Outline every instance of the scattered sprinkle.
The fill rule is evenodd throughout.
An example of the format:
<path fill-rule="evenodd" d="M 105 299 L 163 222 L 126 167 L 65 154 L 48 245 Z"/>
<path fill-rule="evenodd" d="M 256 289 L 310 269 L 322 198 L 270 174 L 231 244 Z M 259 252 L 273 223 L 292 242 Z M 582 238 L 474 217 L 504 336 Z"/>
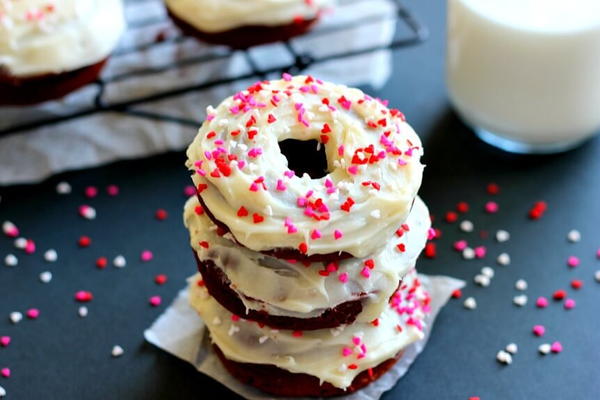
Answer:
<path fill-rule="evenodd" d="M 518 306 L 521 307 L 525 306 L 527 304 L 528 300 L 528 299 L 527 295 L 523 294 L 519 295 L 518 295 L 513 298 L 513 303 Z"/>
<path fill-rule="evenodd" d="M 543 336 L 545 333 L 545 327 L 542 325 L 535 325 L 532 330 L 533 334 L 539 337 Z"/>
<path fill-rule="evenodd" d="M 492 278 L 493 278 L 495 274 L 494 269 L 488 266 L 484 266 L 481 270 L 481 274 L 486 276 L 491 279 Z"/>
<path fill-rule="evenodd" d="M 581 239 L 581 235 L 579 231 L 577 230 L 572 230 L 568 232 L 567 237 L 568 241 L 572 243 L 575 243 L 580 241 Z"/>
<path fill-rule="evenodd" d="M 578 267 L 580 263 L 580 259 L 578 257 L 574 256 L 570 256 L 567 260 L 567 265 L 572 268 Z"/>
<path fill-rule="evenodd" d="M 466 233 L 473 232 L 474 228 L 474 224 L 470 221 L 469 220 L 465 220 L 460 223 L 460 229 L 464 232 L 468 232 Z"/>
<path fill-rule="evenodd" d="M 56 262 L 58 257 L 56 250 L 52 249 L 48 249 L 44 254 L 44 258 L 46 262 Z"/>
<path fill-rule="evenodd" d="M 22 313 L 18 312 L 12 312 L 9 314 L 9 318 L 12 323 L 15 324 L 19 323 L 23 318 L 23 317 Z"/>
<path fill-rule="evenodd" d="M 501 363 L 506 365 L 510 365 L 512 362 L 512 358 L 511 354 L 506 351 L 502 350 L 501 350 L 497 353 L 496 357 L 497 361 Z"/>
<path fill-rule="evenodd" d="M 85 219 L 91 220 L 96 218 L 96 209 L 88 205 L 81 205 L 78 210 L 80 216 Z"/>
<path fill-rule="evenodd" d="M 543 308 L 547 307 L 549 303 L 547 298 L 542 296 L 536 300 L 536 306 L 539 308 Z"/>
<path fill-rule="evenodd" d="M 594 275 L 596 281 L 600 283 L 600 270 L 597 270 Z"/>
<path fill-rule="evenodd" d="M 567 294 L 567 292 L 563 289 L 558 289 L 560 290 L 556 290 L 553 294 L 553 299 L 556 300 L 562 300 L 566 298 Z"/>
<path fill-rule="evenodd" d="M 42 283 L 49 283 L 52 279 L 52 273 L 49 271 L 45 271 L 41 273 L 40 272 L 39 278 Z"/>
<path fill-rule="evenodd" d="M 85 318 L 88 314 L 88 308 L 85 306 L 80 306 L 78 309 L 78 314 L 81 318 Z"/>
<path fill-rule="evenodd" d="M 558 353 L 562 352 L 563 348 L 562 344 L 560 342 L 556 341 L 551 344 L 550 348 L 553 353 Z"/>
<path fill-rule="evenodd" d="M 108 195 L 113 197 L 118 195 L 120 191 L 120 189 L 117 185 L 111 184 L 106 187 L 106 191 Z"/>
<path fill-rule="evenodd" d="M 9 336 L 0 336 L 0 346 L 3 347 L 8 347 L 11 342 L 11 337 Z"/>
<path fill-rule="evenodd" d="M 97 196 L 98 194 L 98 190 L 96 187 L 92 186 L 87 186 L 84 191 L 84 195 L 89 198 L 93 198 Z"/>
<path fill-rule="evenodd" d="M 89 291 L 79 291 L 75 293 L 74 297 L 77 302 L 86 303 L 84 302 L 89 302 L 93 300 L 93 294 Z"/>
<path fill-rule="evenodd" d="M 146 262 L 151 261 L 153 258 L 154 257 L 152 251 L 148 250 L 144 250 L 143 252 L 142 250 L 140 257 L 141 261 Z"/>
<path fill-rule="evenodd" d="M 576 301 L 573 299 L 569 298 L 565 300 L 564 304 L 564 308 L 568 310 L 573 309 L 576 305 Z"/>
<path fill-rule="evenodd" d="M 149 304 L 153 307 L 159 307 L 162 302 L 162 298 L 159 296 L 151 296 L 149 300 Z"/>
<path fill-rule="evenodd" d="M 124 268 L 125 267 L 127 263 L 125 257 L 121 255 L 117 255 L 113 260 L 113 263 L 114 267 L 120 268 Z"/>
<path fill-rule="evenodd" d="M 582 288 L 584 283 L 583 282 L 582 280 L 577 279 L 573 279 L 571 282 L 571 287 L 576 290 L 578 290 Z"/>
<path fill-rule="evenodd" d="M 154 281 L 157 285 L 162 285 L 166 283 L 168 279 L 167 275 L 163 274 L 160 274 L 155 276 Z"/>
<path fill-rule="evenodd" d="M 528 286 L 528 284 L 524 279 L 520 279 L 515 282 L 515 289 L 522 291 L 523 291 L 527 290 Z"/>
<path fill-rule="evenodd" d="M 26 311 L 26 316 L 30 319 L 36 319 L 39 317 L 40 313 L 40 311 L 39 310 L 35 308 L 32 308 Z"/>
<path fill-rule="evenodd" d="M 474 278 L 474 282 L 479 285 L 483 287 L 487 287 L 490 285 L 491 281 L 491 280 L 488 276 L 481 274 L 477 274 Z"/>
<path fill-rule="evenodd" d="M 476 309 L 477 305 L 476 301 L 473 297 L 469 297 L 467 298 L 466 298 L 463 304 L 466 309 L 472 310 Z"/>
<path fill-rule="evenodd" d="M 460 289 L 456 289 L 452 292 L 451 296 L 456 299 L 458 299 L 462 297 L 462 291 Z"/>
<path fill-rule="evenodd" d="M 124 350 L 121 346 L 117 345 L 115 345 L 112 349 L 111 353 L 112 357 L 116 358 L 121 356 L 124 354 Z"/>
<path fill-rule="evenodd" d="M 490 201 L 486 203 L 484 208 L 487 213 L 492 214 L 497 213 L 499 209 L 499 205 L 495 202 L 494 201 Z"/>
<path fill-rule="evenodd" d="M 87 236 L 81 236 L 78 240 L 78 246 L 82 248 L 86 248 L 90 246 L 91 244 L 91 238 L 90 238 Z"/>
<path fill-rule="evenodd" d="M 500 190 L 499 186 L 495 183 L 489 183 L 486 188 L 487 193 L 491 195 L 497 195 L 500 191 Z"/>
<path fill-rule="evenodd" d="M 106 267 L 108 264 L 108 259 L 105 257 L 99 257 L 96 261 L 95 265 L 96 265 L 97 268 L 102 269 L 106 268 Z"/>
<path fill-rule="evenodd" d="M 502 266 L 506 266 L 510 264 L 511 261 L 510 257 L 508 253 L 501 253 L 497 258 L 497 263 Z"/>
<path fill-rule="evenodd" d="M 8 267 L 13 267 L 18 265 L 18 258 L 13 254 L 7 254 L 4 259 L 4 264 Z"/>
<path fill-rule="evenodd" d="M 498 230 L 496 233 L 496 240 L 501 243 L 508 241 L 510 238 L 510 233 L 504 230 Z"/>
<path fill-rule="evenodd" d="M 506 347 L 505 350 L 509 353 L 513 355 L 518 353 L 518 348 L 517 344 L 513 343 L 509 343 Z"/>
<path fill-rule="evenodd" d="M 166 220 L 168 217 L 168 213 L 166 210 L 162 209 L 158 209 L 155 213 L 155 218 L 160 221 Z"/>
<path fill-rule="evenodd" d="M 72 192 L 72 188 L 70 184 L 68 182 L 62 181 L 63 182 L 59 182 L 56 187 L 56 192 L 59 194 L 64 195 L 69 194 Z"/>
<path fill-rule="evenodd" d="M 538 346 L 538 350 L 540 354 L 545 355 L 549 354 L 551 350 L 551 345 L 547 343 L 545 343 Z"/>
<path fill-rule="evenodd" d="M 463 250 L 462 254 L 463 258 L 467 260 L 470 260 L 475 258 L 475 252 L 472 248 L 468 247 L 467 247 Z"/>
<path fill-rule="evenodd" d="M 6 367 L 0 369 L 0 375 L 5 378 L 9 378 L 11 376 L 11 372 L 10 368 Z"/>

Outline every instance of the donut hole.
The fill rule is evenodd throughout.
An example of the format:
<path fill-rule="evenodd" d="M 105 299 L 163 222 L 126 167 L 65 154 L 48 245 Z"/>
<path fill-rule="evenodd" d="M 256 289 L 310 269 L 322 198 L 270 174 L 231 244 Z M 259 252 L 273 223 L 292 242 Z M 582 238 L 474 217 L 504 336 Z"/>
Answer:
<path fill-rule="evenodd" d="M 288 162 L 288 168 L 294 172 L 296 176 L 301 177 L 306 173 L 313 179 L 320 179 L 328 174 L 328 167 L 325 146 L 317 140 L 308 140 L 304 141 L 293 139 L 287 139 L 279 142 L 280 151 L 286 158 Z"/>

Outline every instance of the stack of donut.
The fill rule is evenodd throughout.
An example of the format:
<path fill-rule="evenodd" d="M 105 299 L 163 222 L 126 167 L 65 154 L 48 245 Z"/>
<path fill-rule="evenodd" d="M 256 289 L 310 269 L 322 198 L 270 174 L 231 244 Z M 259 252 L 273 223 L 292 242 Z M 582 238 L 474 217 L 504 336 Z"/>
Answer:
<path fill-rule="evenodd" d="M 351 393 L 373 382 L 394 365 L 407 345 L 423 338 L 424 318 L 429 310 L 430 296 L 420 283 L 414 265 L 428 237 L 430 222 L 427 207 L 417 195 L 423 173 L 421 142 L 400 112 L 356 89 L 324 82 L 312 77 L 284 75 L 282 80 L 260 82 L 225 100 L 216 108 L 208 107 L 206 120 L 187 152 L 187 164 L 199 194 L 186 203 L 184 217 L 200 272 L 190 282 L 190 302 L 206 324 L 216 352 L 226 369 L 241 381 L 277 396 L 327 397 Z"/>

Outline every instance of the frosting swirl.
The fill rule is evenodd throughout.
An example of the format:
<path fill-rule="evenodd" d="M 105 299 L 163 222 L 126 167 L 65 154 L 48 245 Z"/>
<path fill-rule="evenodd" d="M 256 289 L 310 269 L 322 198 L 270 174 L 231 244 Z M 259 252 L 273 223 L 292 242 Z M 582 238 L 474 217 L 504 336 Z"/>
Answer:
<path fill-rule="evenodd" d="M 325 7 L 333 4 L 335 0 L 313 0 L 309 1 L 303 0 L 165 0 L 168 8 L 174 14 L 200 30 L 207 32 L 220 32 L 246 25 L 275 26 L 291 23 L 297 18 L 310 19 L 317 17 L 319 12 Z"/>
<path fill-rule="evenodd" d="M 235 291 L 248 309 L 266 312 L 270 315 L 278 315 L 299 318 L 311 318 L 319 316 L 326 310 L 348 301 L 366 299 L 358 321 L 371 321 L 383 311 L 387 301 L 397 288 L 400 281 L 414 264 L 425 244 L 430 223 L 427 207 L 418 197 L 407 220 L 381 251 L 366 259 L 349 259 L 334 263 L 315 263 L 308 265 L 302 263 L 285 261 L 246 249 L 217 234 L 217 228 L 204 213 L 196 198 L 190 198 L 186 204 L 184 214 L 185 224 L 190 233 L 190 242 L 200 260 L 211 260 L 229 279 L 231 288 Z"/>
<path fill-rule="evenodd" d="M 116 46 L 125 28 L 122 1 L 117 0 L 0 0 L 0 67 L 12 76 L 23 77 L 70 71 L 97 63 L 107 57 Z"/>
<path fill-rule="evenodd" d="M 398 110 L 388 109 L 382 101 L 369 97 L 359 90 L 320 81 L 308 76 L 285 76 L 282 80 L 258 83 L 224 101 L 215 109 L 208 107 L 208 117 L 187 152 L 187 165 L 204 203 L 217 220 L 225 224 L 239 243 L 254 251 L 264 251 L 280 248 L 292 248 L 307 256 L 346 252 L 357 258 L 364 258 L 380 250 L 408 215 L 421 182 L 423 166 L 420 162 L 422 152 L 420 140 Z M 288 161 L 279 148 L 279 142 L 287 139 L 316 140 L 325 148 L 328 175 L 314 180 L 308 174 L 298 177 L 288 167 Z"/>
<path fill-rule="evenodd" d="M 211 297 L 205 289 L 197 284 L 200 274 L 190 280 L 190 304 L 200 315 L 206 324 L 212 339 L 228 359 L 238 362 L 261 364 L 270 364 L 294 373 L 304 373 L 309 374 L 340 388 L 348 387 L 356 375 L 365 370 L 376 366 L 382 362 L 393 357 L 410 344 L 423 338 L 423 319 L 429 311 L 430 296 L 421 285 L 414 269 L 407 276 L 401 288 L 394 295 L 391 301 L 376 321 L 359 323 L 340 328 L 301 332 L 277 331 L 231 315 Z"/>

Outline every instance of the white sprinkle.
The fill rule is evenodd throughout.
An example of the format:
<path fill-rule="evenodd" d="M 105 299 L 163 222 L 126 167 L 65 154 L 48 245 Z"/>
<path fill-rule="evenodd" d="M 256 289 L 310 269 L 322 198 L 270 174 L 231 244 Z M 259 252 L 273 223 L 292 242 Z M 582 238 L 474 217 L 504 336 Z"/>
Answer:
<path fill-rule="evenodd" d="M 481 270 L 481 274 L 486 276 L 491 279 L 492 278 L 493 278 L 495 274 L 494 269 L 488 266 L 484 266 Z"/>
<path fill-rule="evenodd" d="M 515 289 L 522 291 L 523 291 L 527 290 L 528 286 L 527 282 L 524 279 L 520 279 L 515 282 Z"/>
<path fill-rule="evenodd" d="M 518 353 L 518 348 L 517 344 L 513 343 L 510 343 L 506 346 L 505 351 L 513 355 Z"/>
<path fill-rule="evenodd" d="M 127 265 L 125 257 L 121 255 L 119 255 L 115 257 L 113 261 L 113 265 L 118 268 L 123 268 Z"/>
<path fill-rule="evenodd" d="M 473 259 L 475 256 L 475 251 L 471 248 L 470 247 L 466 247 L 463 251 L 462 254 L 464 259 L 469 260 Z"/>
<path fill-rule="evenodd" d="M 341 373 L 345 373 L 347 370 L 348 369 L 346 364 L 344 363 L 343 363 L 338 367 L 338 371 Z"/>
<path fill-rule="evenodd" d="M 464 232 L 473 232 L 474 228 L 474 226 L 472 222 L 468 220 L 465 220 L 460 223 L 460 229 Z"/>
<path fill-rule="evenodd" d="M 539 345 L 538 349 L 539 353 L 540 353 L 543 355 L 549 354 L 551 350 L 551 345 L 547 343 L 546 343 Z"/>
<path fill-rule="evenodd" d="M 13 254 L 9 254 L 5 256 L 4 261 L 5 265 L 8 267 L 13 267 L 18 265 L 18 258 Z"/>
<path fill-rule="evenodd" d="M 509 254 L 505 253 L 501 253 L 497 258 L 497 263 L 502 266 L 506 266 L 510 264 L 511 260 Z"/>
<path fill-rule="evenodd" d="M 217 326 L 221 324 L 222 323 L 221 319 L 217 316 L 215 316 L 212 321 L 213 325 Z"/>
<path fill-rule="evenodd" d="M 88 308 L 85 306 L 80 306 L 78 310 L 78 314 L 81 318 L 85 318 L 88 314 Z"/>
<path fill-rule="evenodd" d="M 71 185 L 67 182 L 62 181 L 64 182 L 59 182 L 56 187 L 56 192 L 59 194 L 63 195 L 70 194 L 72 190 Z"/>
<path fill-rule="evenodd" d="M 579 231 L 577 230 L 572 230 L 568 232 L 567 238 L 571 243 L 575 243 L 580 241 L 581 239 L 581 235 Z"/>
<path fill-rule="evenodd" d="M 259 338 L 258 340 L 260 344 L 262 344 L 266 342 L 269 338 L 269 337 L 265 335 L 260 337 Z"/>
<path fill-rule="evenodd" d="M 600 282 L 600 270 L 599 270 L 595 272 L 595 278 L 597 282 Z"/>
<path fill-rule="evenodd" d="M 376 210 L 371 211 L 370 216 L 376 219 L 382 218 L 381 217 L 381 211 L 378 209 L 374 209 Z"/>
<path fill-rule="evenodd" d="M 90 220 L 95 219 L 97 214 L 95 208 L 94 208 L 90 206 L 82 206 L 80 210 L 80 213 L 83 218 Z"/>
<path fill-rule="evenodd" d="M 22 313 L 18 312 L 11 312 L 9 316 L 9 318 L 13 324 L 17 324 L 18 323 L 22 320 L 23 316 Z"/>
<path fill-rule="evenodd" d="M 273 210 L 271 205 L 267 205 L 264 210 L 266 215 L 271 216 L 273 215 Z"/>
<path fill-rule="evenodd" d="M 510 238 L 510 233 L 504 230 L 498 230 L 496 233 L 496 240 L 501 243 L 504 242 L 508 241 Z"/>
<path fill-rule="evenodd" d="M 491 281 L 489 277 L 482 274 L 479 274 L 474 277 L 474 282 L 479 285 L 483 287 L 487 287 L 490 285 Z"/>
<path fill-rule="evenodd" d="M 513 303 L 518 306 L 521 307 L 525 306 L 527 304 L 528 298 L 525 294 L 521 294 L 523 295 L 518 295 L 513 298 Z"/>
<path fill-rule="evenodd" d="M 123 355 L 124 354 L 124 350 L 121 346 L 117 345 L 115 345 L 112 349 L 111 353 L 114 358 L 119 357 Z"/>
<path fill-rule="evenodd" d="M 14 240 L 14 247 L 18 249 L 25 249 L 25 248 L 27 245 L 27 239 L 23 237 L 20 237 Z"/>
<path fill-rule="evenodd" d="M 240 328 L 237 326 L 232 324 L 229 329 L 228 331 L 228 335 L 231 336 L 232 336 L 236 333 L 240 331 Z"/>
<path fill-rule="evenodd" d="M 470 310 L 472 310 L 476 308 L 477 306 L 476 300 L 472 297 L 467 297 L 469 298 L 465 299 L 464 304 L 463 302 L 464 307 Z"/>
<path fill-rule="evenodd" d="M 0 387 L 0 397 L 2 397 L 6 396 L 7 393 L 5 389 L 1 386 Z"/>
<path fill-rule="evenodd" d="M 218 125 L 222 127 L 226 127 L 229 123 L 229 120 L 224 118 L 218 121 Z"/>
<path fill-rule="evenodd" d="M 52 274 L 50 271 L 47 271 L 40 273 L 39 278 L 42 283 L 49 283 L 52 279 Z"/>
<path fill-rule="evenodd" d="M 4 234 L 8 235 L 16 230 L 16 226 L 10 221 L 4 221 L 2 225 L 2 229 Z"/>
<path fill-rule="evenodd" d="M 45 261 L 50 262 L 56 262 L 58 257 L 57 252 L 53 249 L 49 249 L 44 253 L 44 257 Z"/>
<path fill-rule="evenodd" d="M 512 363 L 512 358 L 511 354 L 503 350 L 501 350 L 497 353 L 496 357 L 497 361 L 504 364 L 509 365 Z"/>

